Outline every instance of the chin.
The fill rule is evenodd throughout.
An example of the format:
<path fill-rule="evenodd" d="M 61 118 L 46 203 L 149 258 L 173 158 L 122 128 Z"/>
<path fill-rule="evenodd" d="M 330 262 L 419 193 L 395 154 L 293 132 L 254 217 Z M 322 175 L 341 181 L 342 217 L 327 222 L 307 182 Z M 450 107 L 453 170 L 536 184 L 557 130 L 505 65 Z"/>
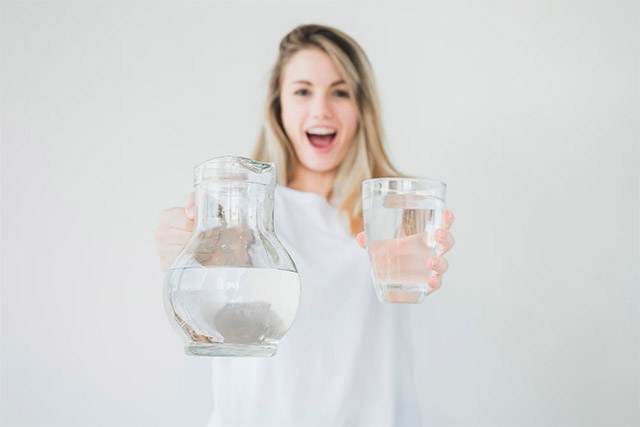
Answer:
<path fill-rule="evenodd" d="M 322 163 L 308 162 L 302 162 L 306 169 L 307 169 L 314 172 L 320 173 L 329 172 L 334 170 L 338 167 L 339 163 L 337 164 L 327 164 L 323 162 Z"/>

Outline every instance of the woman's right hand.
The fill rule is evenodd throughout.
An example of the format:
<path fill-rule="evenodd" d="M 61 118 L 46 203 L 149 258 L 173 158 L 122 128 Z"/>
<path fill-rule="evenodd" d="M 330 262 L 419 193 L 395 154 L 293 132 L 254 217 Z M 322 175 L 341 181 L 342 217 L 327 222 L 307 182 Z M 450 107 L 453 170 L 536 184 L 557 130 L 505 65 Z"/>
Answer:
<path fill-rule="evenodd" d="M 162 269 L 166 271 L 169 265 L 188 241 L 190 239 L 194 225 L 194 218 L 195 214 L 194 209 L 195 204 L 194 197 L 194 193 L 191 193 L 184 208 L 180 207 L 169 208 L 161 212 L 159 219 L 159 224 L 154 235 L 158 245 L 158 253 L 160 257 Z"/>

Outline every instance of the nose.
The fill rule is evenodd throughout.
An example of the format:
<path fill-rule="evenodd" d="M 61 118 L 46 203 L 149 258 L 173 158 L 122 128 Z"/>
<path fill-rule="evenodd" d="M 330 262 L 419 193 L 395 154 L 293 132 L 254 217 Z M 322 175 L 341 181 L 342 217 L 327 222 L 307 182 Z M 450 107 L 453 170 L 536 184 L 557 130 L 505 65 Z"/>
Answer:
<path fill-rule="evenodd" d="M 326 96 L 322 95 L 317 95 L 314 100 L 312 107 L 312 117 L 315 119 L 328 119 L 332 118 L 331 106 Z"/>

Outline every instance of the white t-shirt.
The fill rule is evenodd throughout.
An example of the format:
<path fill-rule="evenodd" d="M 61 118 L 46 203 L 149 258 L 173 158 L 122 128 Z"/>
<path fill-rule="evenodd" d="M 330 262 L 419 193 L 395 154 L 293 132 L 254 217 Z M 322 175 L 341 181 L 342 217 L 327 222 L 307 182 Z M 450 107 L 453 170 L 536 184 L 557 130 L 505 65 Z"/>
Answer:
<path fill-rule="evenodd" d="M 275 195 L 274 218 L 276 234 L 294 260 L 299 274 L 301 293 L 298 314 L 291 328 L 279 342 L 277 354 L 272 357 L 226 358 L 212 357 L 213 410 L 208 426 L 413 426 L 421 424 L 420 410 L 413 378 L 409 307 L 402 304 L 383 304 L 377 300 L 372 282 L 367 251 L 359 246 L 336 210 L 320 194 L 298 191 L 277 184 Z"/>

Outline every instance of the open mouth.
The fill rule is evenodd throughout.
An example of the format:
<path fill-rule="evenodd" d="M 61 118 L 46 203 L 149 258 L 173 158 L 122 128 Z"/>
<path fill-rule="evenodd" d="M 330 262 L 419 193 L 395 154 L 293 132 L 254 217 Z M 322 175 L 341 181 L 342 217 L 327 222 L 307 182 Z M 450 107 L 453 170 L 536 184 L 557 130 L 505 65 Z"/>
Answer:
<path fill-rule="evenodd" d="M 336 138 L 337 132 L 330 134 L 325 135 L 313 134 L 307 132 L 306 134 L 308 139 L 310 143 L 316 150 L 321 151 L 327 151 L 331 149 L 335 142 Z"/>

